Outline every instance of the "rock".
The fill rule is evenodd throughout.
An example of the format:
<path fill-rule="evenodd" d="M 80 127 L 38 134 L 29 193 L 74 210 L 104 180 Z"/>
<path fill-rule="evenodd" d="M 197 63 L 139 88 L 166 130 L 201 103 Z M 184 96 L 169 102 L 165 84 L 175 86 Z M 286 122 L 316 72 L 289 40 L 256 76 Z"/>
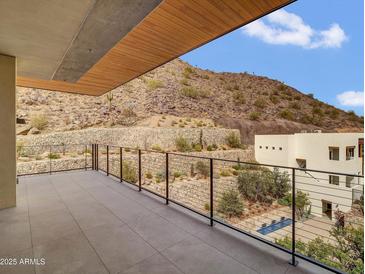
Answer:
<path fill-rule="evenodd" d="M 30 129 L 28 133 L 28 135 L 34 134 L 38 134 L 42 132 L 38 129 L 34 127 Z"/>

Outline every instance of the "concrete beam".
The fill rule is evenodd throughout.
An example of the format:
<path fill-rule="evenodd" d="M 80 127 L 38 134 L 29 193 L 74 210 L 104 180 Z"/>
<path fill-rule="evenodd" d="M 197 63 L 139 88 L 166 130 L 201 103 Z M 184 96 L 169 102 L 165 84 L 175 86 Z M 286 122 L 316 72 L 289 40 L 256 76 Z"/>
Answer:
<path fill-rule="evenodd" d="M 114 46 L 151 12 L 162 0 L 97 0 L 95 4 L 87 16 L 81 28 L 64 57 L 62 62 L 53 76 L 53 80 L 58 80 L 70 82 L 76 82 L 85 73 L 103 56 Z"/>
<path fill-rule="evenodd" d="M 15 57 L 0 55 L 0 209 L 4 208 L 13 207 L 16 205 L 16 126 L 16 61 Z"/>

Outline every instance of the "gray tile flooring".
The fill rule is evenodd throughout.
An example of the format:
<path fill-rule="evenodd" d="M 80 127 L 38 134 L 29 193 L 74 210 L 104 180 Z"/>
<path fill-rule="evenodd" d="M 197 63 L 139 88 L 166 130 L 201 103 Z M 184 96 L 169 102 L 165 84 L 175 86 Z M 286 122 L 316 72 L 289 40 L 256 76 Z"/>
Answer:
<path fill-rule="evenodd" d="M 288 264 L 290 256 L 238 233 L 218 225 L 210 227 L 207 220 L 188 211 L 172 205 L 166 206 L 163 200 L 152 196 L 144 191 L 140 192 L 126 184 L 120 184 L 114 179 L 94 171 L 79 171 L 37 176 L 21 177 L 17 189 L 17 208 L 0 210 L 0 258 L 41 258 L 45 258 L 45 265 L 32 265 L 0 266 L 0 273 L 135 273 L 164 274 L 187 273 L 191 274 L 198 273 L 246 274 L 255 273 L 325 273 L 325 271 L 301 260 L 298 267 L 293 267 Z"/>

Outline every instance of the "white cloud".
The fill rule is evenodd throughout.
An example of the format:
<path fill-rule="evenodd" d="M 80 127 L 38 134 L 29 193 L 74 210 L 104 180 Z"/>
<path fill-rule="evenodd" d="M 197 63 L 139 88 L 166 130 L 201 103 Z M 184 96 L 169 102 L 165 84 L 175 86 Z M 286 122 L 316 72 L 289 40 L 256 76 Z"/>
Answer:
<path fill-rule="evenodd" d="M 352 107 L 363 106 L 364 104 L 364 92 L 358 91 L 347 91 L 337 95 L 337 99 L 341 105 L 346 106 L 354 106 Z"/>
<path fill-rule="evenodd" d="M 260 19 L 253 22 L 242 28 L 244 34 L 249 36 L 258 38 L 267 43 L 281 45 L 296 45 L 307 49 L 322 48 L 337 48 L 341 47 L 343 42 L 347 40 L 347 36 L 341 27 L 336 23 L 332 24 L 330 28 L 326 30 L 316 30 L 304 22 L 302 18 L 299 16 L 281 9 L 266 16 L 265 19 Z"/>

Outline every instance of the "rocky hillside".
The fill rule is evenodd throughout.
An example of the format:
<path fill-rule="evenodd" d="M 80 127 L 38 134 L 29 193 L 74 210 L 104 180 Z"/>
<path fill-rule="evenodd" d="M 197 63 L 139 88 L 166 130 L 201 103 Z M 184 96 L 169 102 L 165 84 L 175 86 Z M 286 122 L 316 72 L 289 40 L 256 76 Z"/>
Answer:
<path fill-rule="evenodd" d="M 18 88 L 18 124 L 18 133 L 29 134 L 43 132 L 62 131 L 101 126 L 131 126 L 147 120 L 152 116 L 163 117 L 167 115 L 174 117 L 186 117 L 213 120 L 218 125 L 240 129 L 245 142 L 252 142 L 252 136 L 256 133 L 288 133 L 303 130 L 321 129 L 325 131 L 360 131 L 363 127 L 363 120 L 352 112 L 345 112 L 315 99 L 310 95 L 306 95 L 291 87 L 281 82 L 264 77 L 252 75 L 247 73 L 216 73 L 211 71 L 195 68 L 181 60 L 177 59 L 124 85 L 101 97 L 94 97 L 70 94 L 27 88 Z M 181 118 L 168 124 L 158 123 L 155 126 L 177 126 L 184 127 L 187 122 L 181 124 Z M 197 121 L 193 126 L 214 126 L 213 123 L 205 123 Z"/>

